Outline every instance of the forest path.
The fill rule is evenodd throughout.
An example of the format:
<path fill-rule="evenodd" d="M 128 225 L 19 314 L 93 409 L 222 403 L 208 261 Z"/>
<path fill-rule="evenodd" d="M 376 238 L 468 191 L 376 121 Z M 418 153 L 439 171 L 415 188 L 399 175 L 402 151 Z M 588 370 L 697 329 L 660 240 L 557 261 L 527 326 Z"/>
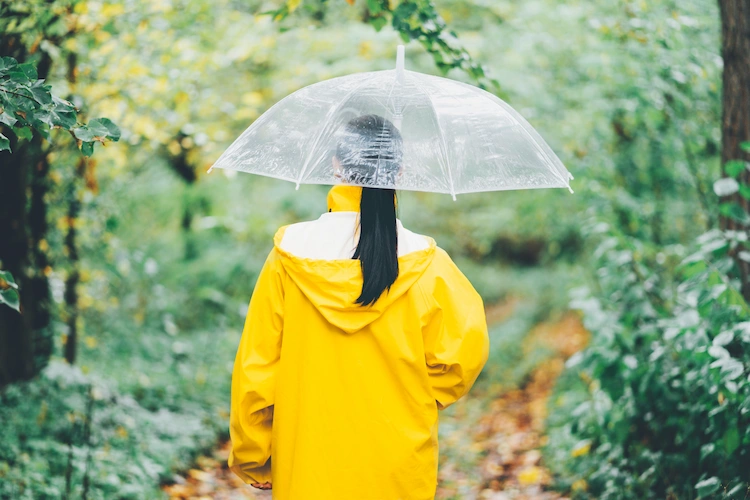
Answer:
<path fill-rule="evenodd" d="M 440 427 L 441 454 L 437 500 L 517 500 L 534 499 L 547 500 L 564 498 L 555 492 L 547 491 L 551 478 L 543 463 L 540 448 L 546 443 L 545 426 L 548 399 L 567 358 L 585 346 L 588 336 L 576 314 L 568 312 L 553 319 L 534 324 L 528 329 L 522 327 L 519 357 L 527 362 L 512 367 L 514 375 L 490 375 L 490 380 L 478 383 L 469 395 L 441 414 Z M 171 499 L 207 500 L 271 499 L 271 492 L 258 490 L 246 485 L 226 468 L 229 443 L 224 443 L 209 456 L 198 457 L 194 468 L 183 475 L 178 483 L 162 488 Z M 493 341 L 505 337 L 505 329 L 519 314 L 520 301 L 513 299 L 486 308 Z"/>

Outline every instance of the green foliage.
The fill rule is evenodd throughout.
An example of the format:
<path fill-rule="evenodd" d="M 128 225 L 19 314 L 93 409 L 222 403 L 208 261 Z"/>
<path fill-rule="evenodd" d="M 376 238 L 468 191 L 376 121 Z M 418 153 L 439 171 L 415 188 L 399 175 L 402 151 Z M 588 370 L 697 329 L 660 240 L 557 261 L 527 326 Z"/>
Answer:
<path fill-rule="evenodd" d="M 500 84 L 496 79 L 489 77 L 485 66 L 477 62 L 460 43 L 455 32 L 449 28 L 432 0 L 403 0 L 397 3 L 389 0 L 366 0 L 362 19 L 379 32 L 389 23 L 405 43 L 416 39 L 426 51 L 432 55 L 435 64 L 444 74 L 453 69 L 458 69 L 466 74 L 483 89 L 500 90 Z M 278 21 L 283 20 L 298 8 L 302 2 L 301 0 L 289 0 L 278 9 L 266 13 Z M 316 1 L 305 5 L 312 12 L 319 16 L 327 5 Z M 346 0 L 351 5 L 355 5 L 355 0 Z"/>
<path fill-rule="evenodd" d="M 49 364 L 40 378 L 8 387 L 0 395 L 0 415 L 3 423 L 0 430 L 0 498 L 41 500 L 45 499 L 80 498 L 83 494 L 92 499 L 127 499 L 160 498 L 159 483 L 170 479 L 175 471 L 189 466 L 196 453 L 211 446 L 215 437 L 214 423 L 208 416 L 187 408 L 175 412 L 163 408 L 156 412 L 146 410 L 130 396 L 113 389 L 110 383 L 85 375 L 80 370 L 59 362 Z"/>
<path fill-rule="evenodd" d="M 734 180 L 746 165 L 732 161 L 725 167 L 729 177 L 713 182 L 719 175 L 720 71 L 718 16 L 714 2 L 687 1 L 599 3 L 587 20 L 589 36 L 595 34 L 591 56 L 572 61 L 600 78 L 603 85 L 590 85 L 585 78 L 571 88 L 586 88 L 585 110 L 598 115 L 585 143 L 580 132 L 570 136 L 589 175 L 582 181 L 592 190 L 591 207 L 583 217 L 585 240 L 593 252 L 582 264 L 592 269 L 588 286 L 574 291 L 571 306 L 581 311 L 592 337 L 591 346 L 572 358 L 551 400 L 549 445 L 546 460 L 562 489 L 571 490 L 574 498 L 644 499 L 648 498 L 745 497 L 750 465 L 750 436 L 748 432 L 750 350 L 743 334 L 750 310 L 740 293 L 740 275 L 732 256 L 748 254 L 747 231 L 712 231 L 721 213 L 747 224 L 748 214 L 721 198 L 750 188 Z"/>
<path fill-rule="evenodd" d="M 595 254 L 597 277 L 595 289 L 576 289 L 572 306 L 583 311 L 585 325 L 593 334 L 592 345 L 569 360 L 567 376 L 557 390 L 560 407 L 551 412 L 550 462 L 568 488 L 578 478 L 588 482 L 588 492 L 579 491 L 579 497 L 628 499 L 661 498 L 672 495 L 682 499 L 716 495 L 725 498 L 743 497 L 750 486 L 747 475 L 750 465 L 750 308 L 739 292 L 739 273 L 731 254 L 750 249 L 746 233 L 712 230 L 699 237 L 691 246 L 692 254 L 683 258 L 683 246 L 655 247 L 639 240 L 605 231 Z M 576 454 L 579 442 L 590 443 L 590 453 Z"/>
<path fill-rule="evenodd" d="M 38 77 L 35 65 L 31 62 L 20 64 L 12 57 L 2 57 L 0 61 L 0 122 L 15 134 L 18 139 L 31 139 L 33 129 L 47 140 L 51 140 L 50 129 L 60 129 L 71 132 L 77 140 L 80 149 L 84 156 L 92 156 L 95 142 L 118 141 L 120 137 L 120 130 L 111 120 L 104 118 L 92 120 L 87 124 L 78 123 L 77 110 L 73 104 L 51 94 L 51 87 Z M 9 139 L 0 132 L 0 151 L 11 149 Z"/>
<path fill-rule="evenodd" d="M 20 312 L 20 304 L 18 290 L 18 286 L 10 272 L 0 270 L 0 303 Z"/>

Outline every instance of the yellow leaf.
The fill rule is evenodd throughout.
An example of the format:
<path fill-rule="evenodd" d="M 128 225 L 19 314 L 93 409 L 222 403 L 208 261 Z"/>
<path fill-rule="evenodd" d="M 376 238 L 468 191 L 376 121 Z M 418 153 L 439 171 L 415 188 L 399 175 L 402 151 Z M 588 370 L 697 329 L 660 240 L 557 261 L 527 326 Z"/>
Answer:
<path fill-rule="evenodd" d="M 574 448 L 571 453 L 572 457 L 577 457 L 585 455 L 589 453 L 592 444 L 588 441 L 582 441 L 577 444 Z"/>
<path fill-rule="evenodd" d="M 120 4 L 109 4 L 102 6 L 100 13 L 105 17 L 110 18 L 116 17 L 122 14 L 124 14 L 125 10 L 124 6 Z"/>
<path fill-rule="evenodd" d="M 171 141 L 167 147 L 168 151 L 174 156 L 176 156 L 180 154 L 182 150 L 182 149 L 178 141 L 174 140 L 172 141 Z"/>
<path fill-rule="evenodd" d="M 354 5 L 356 0 L 346 0 L 348 4 L 353 6 Z"/>
<path fill-rule="evenodd" d="M 45 421 L 47 416 L 48 406 L 47 402 L 43 400 L 36 420 L 37 426 L 41 426 Z"/>
<path fill-rule="evenodd" d="M 198 469 L 190 469 L 188 472 L 189 476 L 198 481 L 203 482 L 211 482 L 213 478 L 211 474 L 205 471 Z"/>
<path fill-rule="evenodd" d="M 257 106 L 263 103 L 264 98 L 262 93 L 258 91 L 252 91 L 242 95 L 241 99 L 244 104 L 252 106 Z"/>
<path fill-rule="evenodd" d="M 290 13 L 294 12 L 300 5 L 302 1 L 303 0 L 288 0 L 287 3 L 287 7 Z"/>
<path fill-rule="evenodd" d="M 586 491 L 587 489 L 587 482 L 583 479 L 578 479 L 572 484 L 571 489 L 574 491 Z"/>
<path fill-rule="evenodd" d="M 97 30 L 94 34 L 94 38 L 98 43 L 102 43 L 110 39 L 112 35 L 108 32 L 101 30 Z"/>
<path fill-rule="evenodd" d="M 98 342 L 96 338 L 91 336 L 86 336 L 88 337 L 85 337 L 84 341 L 86 345 L 89 349 L 93 349 L 97 346 Z"/>
<path fill-rule="evenodd" d="M 533 466 L 523 469 L 518 475 L 518 479 L 519 483 L 523 485 L 527 485 L 538 484 L 542 478 L 542 473 L 539 467 Z"/>
<path fill-rule="evenodd" d="M 137 77 L 147 75 L 148 71 L 146 67 L 138 63 L 137 62 L 126 71 L 127 76 Z"/>

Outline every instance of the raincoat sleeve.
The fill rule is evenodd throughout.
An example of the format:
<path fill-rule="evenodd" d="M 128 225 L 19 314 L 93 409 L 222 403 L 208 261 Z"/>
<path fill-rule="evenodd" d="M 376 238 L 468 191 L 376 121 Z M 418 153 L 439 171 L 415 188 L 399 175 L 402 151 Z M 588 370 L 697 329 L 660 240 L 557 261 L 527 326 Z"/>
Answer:
<path fill-rule="evenodd" d="M 234 363 L 231 388 L 230 435 L 232 446 L 228 461 L 231 470 L 247 483 L 262 483 L 271 481 L 271 442 L 275 385 L 275 374 L 280 357 L 284 311 L 284 291 L 283 287 L 284 269 L 274 248 L 268 257 L 260 273 L 251 299 L 240 343 Z"/>
<path fill-rule="evenodd" d="M 438 249 L 433 263 L 435 277 L 426 299 L 431 304 L 429 318 L 423 330 L 426 363 L 431 386 L 439 409 L 444 409 L 455 402 L 469 391 L 482 369 L 488 357 L 489 343 L 486 319 L 482 299 L 467 279 L 443 250 Z"/>

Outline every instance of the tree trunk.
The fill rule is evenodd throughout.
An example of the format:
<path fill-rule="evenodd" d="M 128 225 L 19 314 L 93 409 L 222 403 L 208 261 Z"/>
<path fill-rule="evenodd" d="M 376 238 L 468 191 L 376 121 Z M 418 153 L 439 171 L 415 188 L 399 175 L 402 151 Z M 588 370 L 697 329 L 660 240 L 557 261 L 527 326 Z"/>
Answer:
<path fill-rule="evenodd" d="M 19 145 L 16 141 L 12 140 L 13 153 L 0 152 L 0 165 L 2 169 L 2 181 L 0 185 L 0 264 L 3 269 L 11 272 L 19 285 L 21 314 L 7 307 L 0 307 L 0 387 L 14 381 L 31 378 L 46 365 L 52 350 L 52 339 L 50 327 L 50 295 L 48 283 L 49 262 L 46 254 L 47 210 L 45 198 L 48 188 L 49 165 L 46 146 L 37 134 L 32 140 Z M 23 63 L 28 54 L 17 38 L 3 38 L 0 34 L 0 56 L 11 56 Z M 42 54 L 36 67 L 40 78 L 47 78 L 52 61 L 47 54 Z"/>
<path fill-rule="evenodd" d="M 71 364 L 75 364 L 78 341 L 78 298 L 77 287 L 80 280 L 80 267 L 76 229 L 82 203 L 79 185 L 83 179 L 86 166 L 85 159 L 81 158 L 76 168 L 76 174 L 71 181 L 70 187 L 68 212 L 67 216 L 68 222 L 68 227 L 64 242 L 70 264 L 70 268 L 65 283 L 64 301 L 66 306 L 65 317 L 68 328 L 64 351 L 65 360 Z"/>
<path fill-rule="evenodd" d="M 722 53 L 724 65 L 723 76 L 722 158 L 722 164 L 732 160 L 741 160 L 750 161 L 750 154 L 741 150 L 740 146 L 742 142 L 750 141 L 750 0 L 719 0 L 722 24 Z M 744 261 L 735 256 L 742 280 L 742 293 L 746 299 L 750 301 L 750 263 Z M 720 224 L 723 229 L 743 231 L 747 230 L 741 223 L 726 217 L 721 217 Z M 750 202 L 737 193 L 729 200 L 743 207 L 746 212 L 750 212 Z M 740 175 L 739 182 L 750 186 L 750 172 L 746 168 Z"/>

